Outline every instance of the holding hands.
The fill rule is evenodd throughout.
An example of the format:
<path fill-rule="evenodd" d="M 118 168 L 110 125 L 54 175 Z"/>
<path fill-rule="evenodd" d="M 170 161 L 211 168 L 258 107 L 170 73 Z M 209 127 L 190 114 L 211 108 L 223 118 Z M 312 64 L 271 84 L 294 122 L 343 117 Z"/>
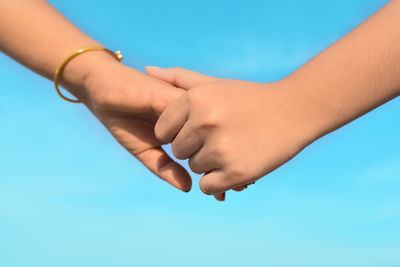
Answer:
<path fill-rule="evenodd" d="M 198 174 L 204 174 L 200 181 L 200 189 L 207 194 L 220 194 L 231 189 L 241 190 L 249 184 L 269 173 L 292 158 L 315 139 L 317 135 L 312 130 L 316 124 L 315 112 L 306 100 L 296 94 L 294 88 L 286 81 L 268 84 L 214 78 L 180 68 L 163 69 L 155 67 L 147 67 L 146 70 L 149 75 L 186 90 L 177 100 L 168 106 L 159 118 L 155 127 L 156 137 L 164 143 L 172 143 L 172 153 L 179 159 L 189 159 L 189 165 L 192 171 Z"/>
<path fill-rule="evenodd" d="M 60 78 L 62 85 L 80 100 L 104 125 L 120 144 L 155 174 L 177 188 L 186 192 L 190 190 L 192 182 L 186 170 L 167 155 L 160 146 L 166 143 L 172 143 L 172 152 L 179 159 L 189 159 L 189 165 L 194 173 L 204 174 L 200 181 L 200 189 L 207 194 L 214 194 L 218 200 L 223 200 L 225 191 L 232 189 L 240 191 L 291 159 L 308 145 L 325 134 L 346 124 L 392 99 L 400 95 L 400 25 L 398 17 L 400 10 L 400 0 L 392 0 L 369 19 L 286 78 L 278 82 L 266 84 L 216 78 L 179 68 L 164 69 L 148 66 L 146 75 L 119 63 L 112 56 L 99 53 L 92 53 L 79 56 L 68 64 Z M 21 0 L 17 1 L 0 1 L 0 50 L 41 75 L 54 80 L 54 72 L 67 54 L 85 47 L 102 46 L 79 30 L 44 0 L 33 1 Z"/>

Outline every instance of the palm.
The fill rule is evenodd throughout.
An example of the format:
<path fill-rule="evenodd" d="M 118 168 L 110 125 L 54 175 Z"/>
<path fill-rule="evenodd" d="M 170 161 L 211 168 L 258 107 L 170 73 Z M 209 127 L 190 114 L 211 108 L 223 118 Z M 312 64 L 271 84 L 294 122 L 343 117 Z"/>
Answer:
<path fill-rule="evenodd" d="M 99 75 L 95 80 L 89 83 L 88 94 L 88 99 L 85 103 L 88 107 L 104 125 L 122 146 L 146 166 L 151 171 L 162 179 L 168 182 L 174 186 L 184 191 L 189 191 L 191 187 L 191 180 L 189 175 L 185 169 L 169 157 L 161 147 L 161 143 L 156 138 L 154 132 L 154 126 L 158 116 L 169 103 L 180 95 L 182 90 L 168 85 L 158 80 L 144 75 L 134 70 L 119 64 Z"/>
<path fill-rule="evenodd" d="M 133 117 L 124 117 L 112 116 L 105 114 L 98 114 L 99 119 L 102 121 L 105 126 L 121 145 L 126 148 L 129 152 L 140 160 L 151 163 L 150 159 L 146 161 L 146 156 L 149 157 L 149 152 L 153 152 L 156 149 L 160 149 L 161 143 L 155 138 L 154 131 L 154 124 L 151 122 L 144 119 L 132 116 Z M 158 168 L 152 168 L 152 171 L 154 171 Z M 152 153 L 150 153 L 151 157 Z"/>

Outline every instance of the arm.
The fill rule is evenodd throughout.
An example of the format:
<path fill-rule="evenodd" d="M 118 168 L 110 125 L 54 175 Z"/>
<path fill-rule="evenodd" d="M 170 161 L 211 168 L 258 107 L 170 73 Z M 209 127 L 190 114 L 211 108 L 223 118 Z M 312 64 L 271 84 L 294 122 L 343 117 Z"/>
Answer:
<path fill-rule="evenodd" d="M 51 80 L 53 79 L 54 73 L 58 66 L 66 56 L 81 48 L 89 46 L 101 46 L 100 44 L 82 32 L 66 19 L 44 0 L 2 0 L 0 4 L 0 49 L 8 55 L 39 74 Z M 65 84 L 70 84 L 69 88 L 82 87 L 84 81 L 90 74 L 93 70 L 93 61 L 106 63 L 113 60 L 113 58 L 101 52 L 95 52 L 81 55 L 67 65 L 62 80 Z"/>
<path fill-rule="evenodd" d="M 322 53 L 292 74 L 287 80 L 292 83 L 293 93 L 305 95 L 309 100 L 315 102 L 315 106 L 319 109 L 314 112 L 322 112 L 318 123 L 316 136 L 319 137 L 346 124 L 392 99 L 400 95 L 400 0 L 392 0 L 383 8 L 346 36 L 328 48 Z M 304 84 L 296 89 L 295 83 Z"/>
<path fill-rule="evenodd" d="M 155 127 L 157 137 L 164 142 L 172 142 L 172 150 L 177 157 L 182 159 L 189 158 L 189 165 L 194 172 L 205 174 L 200 181 L 200 188 L 207 194 L 216 194 L 251 183 L 272 171 L 291 159 L 308 145 L 324 135 L 346 124 L 400 94 L 400 0 L 393 0 L 364 23 L 285 79 L 272 84 L 263 84 L 233 80 L 219 79 L 180 69 L 147 68 L 148 74 L 181 87 L 191 89 L 165 110 L 160 117 Z"/>
<path fill-rule="evenodd" d="M 105 126 L 121 145 L 142 162 L 147 168 L 160 177 L 183 191 L 190 191 L 191 181 L 189 175 L 180 165 L 176 163 L 162 150 L 160 142 L 155 138 L 153 130 L 155 118 L 154 113 L 160 113 L 168 103 L 179 96 L 182 92 L 178 89 L 121 64 L 111 56 L 103 52 L 91 52 L 77 56 L 66 67 L 61 78 L 63 86 L 84 103 Z M 100 46 L 100 44 L 86 35 L 68 21 L 44 0 L 1 0 L 0 5 L 0 50 L 4 52 L 29 68 L 49 79 L 53 79 L 54 72 L 65 57 L 78 49 L 90 46 Z"/>

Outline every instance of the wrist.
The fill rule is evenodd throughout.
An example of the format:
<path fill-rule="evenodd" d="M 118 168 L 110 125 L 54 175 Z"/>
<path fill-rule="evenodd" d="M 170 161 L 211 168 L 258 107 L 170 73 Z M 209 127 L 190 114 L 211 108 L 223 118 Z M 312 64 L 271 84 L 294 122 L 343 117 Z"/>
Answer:
<path fill-rule="evenodd" d="M 323 90 L 322 85 L 313 84 L 310 80 L 299 76 L 290 76 L 278 82 L 282 86 L 278 87 L 283 89 L 288 102 L 292 106 L 292 110 L 298 124 L 298 130 L 305 141 L 310 144 L 340 126 L 340 112 L 334 109 L 329 101 L 323 93 L 322 95 Z"/>
<path fill-rule="evenodd" d="M 82 53 L 68 63 L 63 71 L 61 78 L 61 82 L 62 86 L 66 89 L 73 95 L 81 101 L 84 102 L 87 95 L 87 88 L 88 80 L 92 79 L 93 76 L 97 75 L 98 69 L 109 65 L 120 64 L 115 58 L 108 54 L 101 51 L 91 51 L 86 53 Z"/>
<path fill-rule="evenodd" d="M 80 100 L 90 108 L 105 110 L 111 109 L 112 113 L 123 108 L 121 106 L 117 107 L 119 104 L 112 101 L 123 92 L 124 95 L 128 94 L 133 96 L 135 91 L 136 93 L 141 91 L 139 89 L 137 92 L 133 89 L 149 86 L 147 79 L 149 78 L 139 71 L 124 65 L 114 58 L 111 57 L 106 60 L 97 62 L 95 66 L 88 71 L 83 80 L 83 87 L 82 89 L 83 95 Z"/>

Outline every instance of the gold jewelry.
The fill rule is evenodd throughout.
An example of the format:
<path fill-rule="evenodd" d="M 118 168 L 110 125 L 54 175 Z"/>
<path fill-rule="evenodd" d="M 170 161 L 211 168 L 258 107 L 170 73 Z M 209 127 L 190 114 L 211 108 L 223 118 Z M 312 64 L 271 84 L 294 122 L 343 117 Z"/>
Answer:
<path fill-rule="evenodd" d="M 81 54 L 90 51 L 103 51 L 113 56 L 119 61 L 120 61 L 124 58 L 123 57 L 120 51 L 116 51 L 115 53 L 112 51 L 103 47 L 85 47 L 87 48 L 80 49 L 76 51 L 67 57 L 60 65 L 55 72 L 54 81 L 55 88 L 59 96 L 65 100 L 74 103 L 80 103 L 80 101 L 78 100 L 70 99 L 64 96 L 61 92 L 59 88 L 59 80 L 62 73 L 65 67 L 72 59 Z"/>

